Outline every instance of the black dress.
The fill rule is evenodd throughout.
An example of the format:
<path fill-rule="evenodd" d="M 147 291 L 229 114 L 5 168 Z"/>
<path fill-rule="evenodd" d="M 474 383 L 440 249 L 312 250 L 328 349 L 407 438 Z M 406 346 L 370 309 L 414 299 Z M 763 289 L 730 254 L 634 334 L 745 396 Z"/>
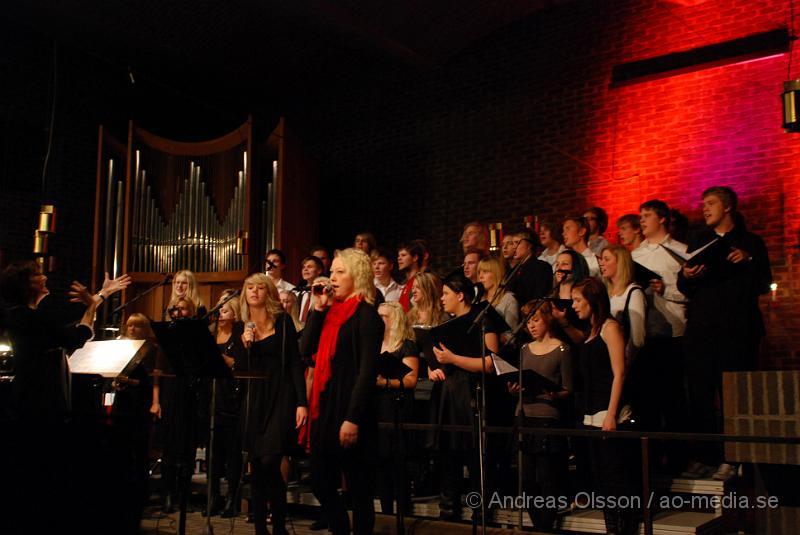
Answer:
<path fill-rule="evenodd" d="M 224 470 L 228 484 L 228 509 L 233 509 L 241 472 L 240 412 L 243 389 L 239 387 L 239 380 L 231 378 L 218 378 L 216 382 L 215 413 L 215 430 L 213 450 L 212 483 L 212 497 L 215 501 L 220 495 L 220 480 Z M 244 348 L 240 338 L 244 330 L 242 321 L 233 324 L 231 334 L 228 340 L 217 345 L 221 353 L 234 359 L 233 371 L 240 371 L 244 358 Z M 212 502 L 212 507 L 215 508 L 220 504 Z"/>
<path fill-rule="evenodd" d="M 475 422 L 473 404 L 476 382 L 480 380 L 480 374 L 467 371 L 453 364 L 445 364 L 443 367 L 446 379 L 442 382 L 435 383 L 432 395 L 432 423 L 440 425 L 457 425 L 474 426 Z M 436 432 L 429 446 L 437 449 L 453 451 L 474 451 L 473 433 L 455 432 L 447 432 L 443 438 L 440 432 Z M 473 307 L 463 316 L 449 320 L 461 322 L 464 327 L 459 335 L 464 339 L 471 337 L 477 339 L 480 335 L 480 329 L 475 329 L 467 334 L 467 330 L 483 307 L 479 305 Z M 495 333 L 499 335 L 500 329 L 491 322 L 492 315 L 488 314 L 486 333 Z M 464 354 L 460 356 L 474 358 L 482 358 L 478 350 L 471 354 Z M 486 380 L 487 384 L 492 381 L 492 376 L 487 375 Z M 452 350 L 453 345 L 445 342 Z M 487 404 L 491 402 L 487 394 Z M 487 349 L 486 356 L 490 355 Z"/>
<path fill-rule="evenodd" d="M 242 405 L 243 437 L 244 449 L 249 452 L 253 470 L 251 499 L 253 503 L 253 518 L 255 533 L 259 535 L 266 534 L 267 501 L 272 512 L 273 530 L 276 534 L 285 534 L 286 500 L 286 486 L 280 471 L 281 459 L 297 447 L 296 414 L 298 406 L 307 406 L 303 366 L 296 343 L 297 335 L 291 318 L 284 312 L 275 318 L 274 333 L 268 337 L 252 343 L 241 364 L 234 365 L 246 374 L 264 376 L 251 379 Z"/>
<path fill-rule="evenodd" d="M 475 388 L 481 374 L 467 371 L 453 364 L 443 365 L 446 380 L 435 383 L 431 399 L 432 423 L 439 425 L 458 425 L 471 427 L 473 432 L 442 432 L 438 429 L 429 436 L 429 447 L 439 450 L 439 458 L 442 475 L 439 506 L 441 519 L 452 520 L 460 518 L 461 498 L 463 491 L 463 466 L 468 465 L 470 474 L 478 474 L 477 457 L 478 447 L 475 429 L 476 420 L 474 410 L 475 402 Z M 480 359 L 484 353 L 488 356 L 479 328 L 467 332 L 482 309 L 488 302 L 474 307 L 465 314 L 447 322 L 434 329 L 434 340 L 440 339 L 447 347 L 460 356 Z M 498 334 L 504 330 L 492 321 L 493 313 L 485 315 L 486 321 L 485 332 Z M 488 389 L 493 376 L 487 375 L 485 380 Z M 487 395 L 487 405 L 491 401 Z M 478 479 L 473 477 L 472 483 Z"/>
<path fill-rule="evenodd" d="M 397 476 L 398 468 L 395 462 L 398 458 L 405 458 L 408 437 L 402 432 L 399 437 L 393 429 L 382 429 L 378 435 L 378 448 L 379 458 L 377 484 L 383 513 L 393 513 L 392 504 L 395 498 L 399 501 L 403 510 L 407 512 L 410 501 L 410 489 L 407 478 L 403 477 L 401 482 L 394 481 Z M 379 422 L 395 423 L 396 410 L 398 410 L 399 423 L 410 420 L 413 410 L 414 397 L 413 388 L 405 390 L 401 393 L 396 389 L 387 389 L 379 385 L 376 389 L 375 403 Z M 412 340 L 405 340 L 399 349 L 391 353 L 383 353 L 378 359 L 395 359 L 401 361 L 410 356 L 419 357 L 419 350 L 416 343 Z M 400 466 L 401 473 L 405 475 L 405 466 Z M 396 496 L 396 489 L 401 489 L 401 494 Z M 402 395 L 398 401 L 398 394 Z"/>
<path fill-rule="evenodd" d="M 244 417 L 244 444 L 251 457 L 263 459 L 269 456 L 288 454 L 296 448 L 297 442 L 295 424 L 297 406 L 307 406 L 303 365 L 298 350 L 294 325 L 285 313 L 276 317 L 274 334 L 264 339 L 252 343 L 249 358 L 243 358 L 240 370 L 246 373 L 263 374 L 263 378 L 251 380 L 249 399 L 242 400 L 244 410 L 249 404 L 249 414 Z"/>

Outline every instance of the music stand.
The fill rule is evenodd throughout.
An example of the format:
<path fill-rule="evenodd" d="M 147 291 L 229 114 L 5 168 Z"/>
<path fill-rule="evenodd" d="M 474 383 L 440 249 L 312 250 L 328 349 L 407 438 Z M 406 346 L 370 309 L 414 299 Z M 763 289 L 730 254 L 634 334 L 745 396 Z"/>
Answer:
<path fill-rule="evenodd" d="M 100 389 L 99 399 L 92 394 L 91 405 L 91 410 L 94 415 L 102 414 L 103 396 L 101 387 L 104 381 L 96 378 L 99 377 L 105 379 L 118 377 L 134 359 L 144 357 L 139 352 L 145 340 L 108 340 L 104 341 L 89 341 L 82 347 L 73 352 L 67 362 L 70 374 L 69 387 L 69 394 L 71 405 L 75 404 L 71 375 L 77 375 L 96 376 L 88 379 L 90 386 L 94 389 Z"/>
<path fill-rule="evenodd" d="M 158 341 L 176 377 L 201 378 L 212 378 L 208 452 L 207 461 L 207 513 L 211 508 L 211 467 L 213 463 L 213 445 L 215 424 L 216 380 L 220 378 L 232 378 L 231 370 L 225 362 L 219 349 L 205 321 L 196 319 L 181 319 L 170 322 L 153 322 L 152 327 Z M 186 512 L 189 488 L 181 489 L 180 486 L 185 484 L 185 474 L 179 474 L 179 490 L 180 495 L 178 535 L 185 535 Z M 212 535 L 211 515 L 207 514 L 203 534 Z M 186 433 L 188 441 L 191 434 Z M 179 394 L 177 387 L 174 395 Z"/>
<path fill-rule="evenodd" d="M 144 344 L 144 340 L 107 340 L 105 341 L 91 341 L 75 351 L 68 360 L 69 371 L 73 374 L 86 374 L 97 375 L 107 378 L 116 378 L 134 358 Z"/>
<path fill-rule="evenodd" d="M 384 353 L 379 356 L 377 364 L 377 374 L 389 380 L 396 379 L 400 382 L 394 398 L 394 428 L 395 436 L 394 447 L 396 471 L 394 481 L 396 500 L 396 511 L 395 509 L 397 535 L 404 535 L 403 507 L 401 503 L 405 494 L 404 489 L 405 472 L 404 467 L 405 460 L 404 455 L 404 445 L 400 415 L 400 411 L 405 395 L 405 388 L 402 379 L 413 370 L 399 359 L 392 357 L 389 353 Z"/>

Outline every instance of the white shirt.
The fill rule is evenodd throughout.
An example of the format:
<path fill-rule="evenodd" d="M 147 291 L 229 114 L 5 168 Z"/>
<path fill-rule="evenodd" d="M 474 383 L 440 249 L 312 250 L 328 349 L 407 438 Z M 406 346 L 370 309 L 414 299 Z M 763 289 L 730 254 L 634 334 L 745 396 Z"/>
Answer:
<path fill-rule="evenodd" d="M 589 249 L 591 249 L 595 256 L 600 256 L 603 249 L 609 245 L 609 243 L 604 237 L 600 235 L 595 238 L 589 240 L 588 245 Z"/>
<path fill-rule="evenodd" d="M 599 263 L 597 257 L 591 249 L 588 246 L 581 254 L 583 255 L 587 262 L 589 269 L 589 273 L 591 277 L 601 278 Z"/>
<path fill-rule="evenodd" d="M 513 332 L 519 323 L 519 306 L 514 294 L 510 291 L 506 291 L 503 296 L 494 306 L 495 310 L 501 315 Z"/>
<path fill-rule="evenodd" d="M 664 285 L 664 292 L 663 296 L 650 289 L 646 289 L 648 304 L 647 322 L 646 331 L 647 336 L 678 337 L 684 334 L 686 324 L 685 307 L 687 299 L 677 288 L 678 275 L 682 267 L 661 245 L 685 254 L 688 246 L 667 236 L 660 244 L 652 244 L 646 240 L 631 253 L 634 261 L 655 272 L 662 276 Z"/>
<path fill-rule="evenodd" d="M 547 254 L 547 250 L 544 250 L 538 259 L 549 263 L 555 271 L 555 265 L 558 255 L 566 249 L 566 248 L 562 243 L 555 254 L 549 255 Z"/>
<path fill-rule="evenodd" d="M 385 302 L 398 302 L 403 288 L 395 280 L 390 278 L 390 281 L 388 285 L 384 286 L 380 283 L 379 279 L 375 278 L 374 283 L 375 287 L 383 294 Z"/>
<path fill-rule="evenodd" d="M 287 281 L 280 279 L 276 282 L 274 279 L 270 278 L 270 279 L 275 285 L 278 291 L 289 291 L 294 290 L 295 286 Z"/>
<path fill-rule="evenodd" d="M 647 305 L 644 291 L 636 290 L 633 293 L 628 304 L 628 310 L 629 326 L 622 325 L 623 318 L 623 313 L 626 301 L 635 284 L 631 283 L 620 296 L 610 296 L 610 313 L 622 326 L 625 329 L 629 328 L 629 338 L 626 344 L 625 353 L 625 358 L 626 364 L 632 363 L 636 356 L 640 348 L 644 345 L 645 339 L 645 327 L 646 309 Z"/>

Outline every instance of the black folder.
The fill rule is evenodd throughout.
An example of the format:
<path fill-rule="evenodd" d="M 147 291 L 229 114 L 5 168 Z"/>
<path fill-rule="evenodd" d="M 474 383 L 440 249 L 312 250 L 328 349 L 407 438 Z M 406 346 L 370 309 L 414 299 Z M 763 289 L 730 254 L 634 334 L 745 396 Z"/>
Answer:
<path fill-rule="evenodd" d="M 404 363 L 403 363 L 401 359 L 393 357 L 390 353 L 384 351 L 379 357 L 377 363 L 377 374 L 387 379 L 395 379 L 402 380 L 412 369 Z"/>
<path fill-rule="evenodd" d="M 634 270 L 633 277 L 634 282 L 643 288 L 648 288 L 652 280 L 663 280 L 662 276 L 639 263 L 634 261 L 633 266 Z"/>
<path fill-rule="evenodd" d="M 434 343 L 431 334 L 431 327 L 420 325 L 416 325 L 412 328 L 414 329 L 417 345 L 421 353 L 421 357 L 425 359 L 428 365 L 429 369 L 437 369 L 440 367 L 433 350 Z"/>
<path fill-rule="evenodd" d="M 563 390 L 562 386 L 548 379 L 532 369 L 522 369 L 522 385 L 526 393 L 536 395 L 545 392 L 559 392 Z M 504 359 L 494 353 L 492 357 L 495 368 L 495 372 L 499 379 L 506 382 L 515 383 L 519 383 L 519 369 Z"/>
<path fill-rule="evenodd" d="M 159 344 L 163 350 L 169 363 L 176 375 L 182 376 L 228 378 L 232 377 L 230 368 L 226 364 L 218 347 L 208 328 L 207 321 L 194 319 L 181 319 L 171 322 L 155 322 L 151 324 Z"/>
<path fill-rule="evenodd" d="M 480 329 L 476 328 L 467 335 L 467 331 L 470 327 L 474 318 L 474 314 L 467 314 L 450 320 L 430 329 L 430 334 L 432 342 L 432 346 L 440 348 L 444 345 L 455 354 L 463 356 L 474 357 L 480 357 L 483 353 L 483 342 Z M 435 355 L 436 354 L 432 354 L 432 361 L 436 363 L 436 368 L 440 367 Z M 429 366 L 431 362 L 431 358 L 428 358 Z"/>

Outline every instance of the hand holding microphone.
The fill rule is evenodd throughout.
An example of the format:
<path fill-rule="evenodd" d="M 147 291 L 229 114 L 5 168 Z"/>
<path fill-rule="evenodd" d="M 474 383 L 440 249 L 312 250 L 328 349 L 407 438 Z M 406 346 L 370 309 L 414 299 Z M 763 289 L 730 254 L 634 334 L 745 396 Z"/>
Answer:
<path fill-rule="evenodd" d="M 312 292 L 315 297 L 315 304 L 314 308 L 319 312 L 323 311 L 331 304 L 334 291 L 333 286 L 329 283 L 325 284 L 316 284 L 312 286 Z"/>
<path fill-rule="evenodd" d="M 249 349 L 253 342 L 255 338 L 255 332 L 256 326 L 255 322 L 250 321 L 245 324 L 245 329 L 243 335 L 242 334 L 244 346 Z"/>

